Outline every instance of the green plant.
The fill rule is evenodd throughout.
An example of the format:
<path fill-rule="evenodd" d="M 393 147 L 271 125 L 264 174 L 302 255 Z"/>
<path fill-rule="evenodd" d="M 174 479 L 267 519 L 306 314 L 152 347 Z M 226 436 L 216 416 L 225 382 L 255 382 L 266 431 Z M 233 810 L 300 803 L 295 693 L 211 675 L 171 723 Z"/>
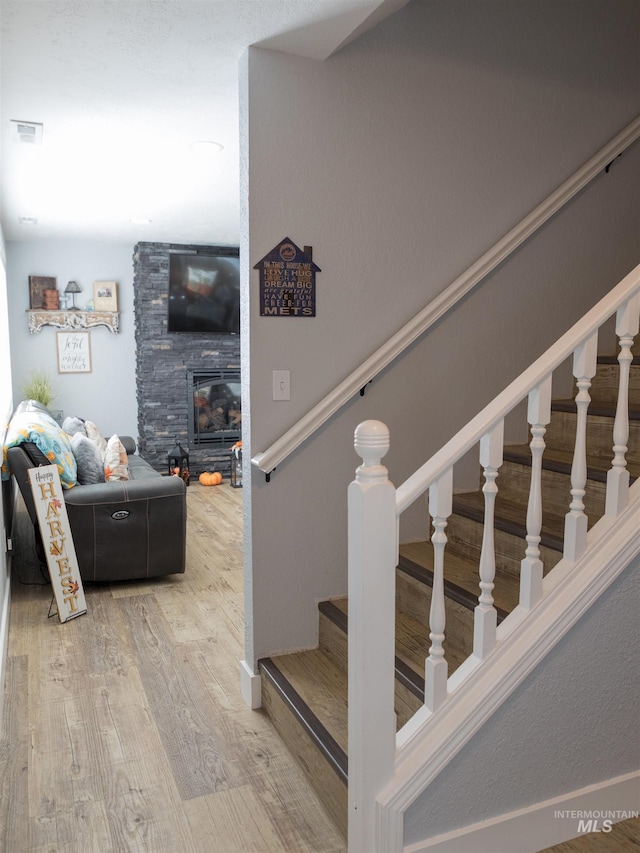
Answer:
<path fill-rule="evenodd" d="M 33 370 L 23 384 L 23 398 L 34 400 L 48 407 L 54 398 L 55 394 L 51 377 L 47 373 L 37 370 Z"/>

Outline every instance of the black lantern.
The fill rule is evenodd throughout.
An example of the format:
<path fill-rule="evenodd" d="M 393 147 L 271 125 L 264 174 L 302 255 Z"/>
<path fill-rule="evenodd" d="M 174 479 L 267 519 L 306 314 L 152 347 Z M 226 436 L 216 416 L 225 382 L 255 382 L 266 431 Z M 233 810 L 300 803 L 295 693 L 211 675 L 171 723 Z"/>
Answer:
<path fill-rule="evenodd" d="M 190 481 L 189 466 L 189 454 L 181 445 L 176 435 L 176 442 L 175 446 L 168 454 L 168 469 L 170 475 L 180 476 L 188 487 Z"/>
<path fill-rule="evenodd" d="M 242 448 L 237 443 L 231 450 L 230 485 L 235 488 L 242 488 Z"/>

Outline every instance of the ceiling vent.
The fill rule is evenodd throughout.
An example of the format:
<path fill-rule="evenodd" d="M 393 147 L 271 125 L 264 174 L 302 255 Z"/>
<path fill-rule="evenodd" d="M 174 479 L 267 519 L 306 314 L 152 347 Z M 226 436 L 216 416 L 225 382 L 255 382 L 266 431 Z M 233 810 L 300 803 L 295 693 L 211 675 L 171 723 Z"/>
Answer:
<path fill-rule="evenodd" d="M 42 144 L 42 137 L 43 127 L 42 123 L 26 122 L 24 121 L 10 120 L 11 128 L 11 136 L 12 142 L 30 144 Z"/>

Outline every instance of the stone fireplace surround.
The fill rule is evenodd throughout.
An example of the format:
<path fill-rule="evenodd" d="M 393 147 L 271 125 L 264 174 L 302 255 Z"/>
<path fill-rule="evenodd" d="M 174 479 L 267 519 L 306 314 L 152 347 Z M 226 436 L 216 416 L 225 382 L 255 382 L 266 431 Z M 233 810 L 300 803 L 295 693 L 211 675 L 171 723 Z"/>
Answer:
<path fill-rule="evenodd" d="M 189 446 L 188 419 L 187 371 L 240 369 L 240 338 L 236 335 L 167 332 L 167 308 L 169 277 L 169 257 L 172 252 L 196 251 L 200 253 L 215 254 L 216 248 L 211 246 L 140 242 L 135 246 L 133 258 L 136 359 L 136 391 L 138 407 L 138 442 L 140 454 L 157 470 L 163 473 L 167 471 L 167 453 L 174 447 L 176 436 L 190 456 L 190 470 L 193 478 L 206 469 L 220 470 L 225 477 L 230 475 L 230 455 L 227 447 L 214 447 L 204 444 Z"/>

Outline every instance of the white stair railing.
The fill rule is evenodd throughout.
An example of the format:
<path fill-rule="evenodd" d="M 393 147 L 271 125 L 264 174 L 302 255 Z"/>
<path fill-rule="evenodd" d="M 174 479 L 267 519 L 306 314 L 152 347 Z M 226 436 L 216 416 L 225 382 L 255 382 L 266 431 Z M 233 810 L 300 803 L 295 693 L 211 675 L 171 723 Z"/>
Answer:
<path fill-rule="evenodd" d="M 626 467 L 626 456 L 629 431 L 628 395 L 630 368 L 633 358 L 631 351 L 634 338 L 638 331 L 638 307 L 637 302 L 629 301 L 618 310 L 616 320 L 616 332 L 620 341 L 620 351 L 618 358 L 620 369 L 618 394 L 613 436 L 614 442 L 614 456 L 612 467 L 608 473 L 605 511 L 605 515 L 616 517 L 626 506 L 629 484 L 629 473 Z"/>
<path fill-rule="evenodd" d="M 542 461 L 545 448 L 544 436 L 550 419 L 552 372 L 572 354 L 578 390 L 575 401 L 578 414 L 563 559 L 553 571 L 578 561 L 600 542 L 599 534 L 587 533 L 588 522 L 583 501 L 587 467 L 586 426 L 591 380 L 595 374 L 598 330 L 614 313 L 620 346 L 620 379 L 613 439 L 613 462 L 607 478 L 605 515 L 616 519 L 629 504 L 629 474 L 625 461 L 629 431 L 628 395 L 631 349 L 640 322 L 640 265 L 607 296 L 426 463 L 395 490 L 395 507 L 389 497 L 394 490 L 380 461 L 389 446 L 388 429 L 378 421 L 368 421 L 357 428 L 355 446 L 364 461 L 349 493 L 349 845 L 352 850 L 380 851 L 380 821 L 371 798 L 394 778 L 400 755 L 404 766 L 412 761 L 405 752 L 418 733 L 442 716 L 457 689 L 481 674 L 483 665 L 490 662 L 497 643 L 496 614 L 492 595 L 495 567 L 493 536 L 494 506 L 503 452 L 504 417 L 527 397 L 531 438 L 532 469 L 526 524 L 526 552 L 521 564 L 520 606 L 513 630 L 520 630 L 544 597 L 543 568 L 539 546 L 542 523 Z M 430 618 L 430 650 L 425 662 L 425 707 L 396 735 L 396 758 L 388 745 L 393 736 L 393 685 L 389 674 L 395 646 L 395 609 L 384 597 L 393 593 L 397 546 L 398 519 L 403 511 L 428 491 L 433 528 L 434 572 Z M 445 631 L 444 564 L 447 519 L 451 515 L 454 465 L 479 442 L 479 461 L 484 473 L 485 527 L 479 564 L 480 594 L 474 616 L 474 654 L 455 672 L 453 689 L 444 653 Z M 371 643 L 385 666 L 381 673 L 369 657 Z M 367 448 L 385 435 L 375 460 Z M 358 742 L 355 755 L 352 751 L 351 733 Z M 393 838 L 393 849 L 401 849 L 401 839 Z M 640 490 L 634 499 L 640 504 Z"/>
<path fill-rule="evenodd" d="M 444 555 L 447 539 L 445 532 L 447 521 L 452 511 L 453 479 L 453 469 L 449 468 L 429 487 L 429 512 L 433 520 L 434 531 L 432 538 L 434 553 L 434 567 L 432 595 L 430 609 L 430 632 L 429 637 L 431 644 L 428 656 L 425 663 L 425 689 L 424 704 L 431 711 L 437 710 L 446 698 L 447 688 L 447 665 L 443 645 L 445 637 L 444 561 Z"/>
<path fill-rule="evenodd" d="M 496 643 L 497 614 L 492 593 L 494 586 L 495 571 L 494 522 L 495 501 L 499 489 L 496 483 L 499 469 L 503 461 L 504 421 L 500 420 L 496 426 L 480 440 L 480 462 L 485 480 L 483 488 L 485 503 L 483 534 L 479 568 L 481 593 L 474 614 L 474 654 L 478 659 L 482 659 L 491 652 Z"/>
<path fill-rule="evenodd" d="M 585 511 L 584 499 L 587 476 L 586 441 L 587 415 L 590 399 L 589 390 L 597 365 L 597 333 L 581 344 L 574 353 L 574 375 L 576 379 L 578 391 L 575 399 L 577 411 L 576 435 L 571 473 L 571 492 L 572 498 L 570 509 L 565 518 L 564 545 L 564 557 L 571 561 L 577 560 L 586 550 L 587 527 L 588 521 Z"/>
<path fill-rule="evenodd" d="M 532 437 L 530 445 L 532 460 L 530 487 L 526 521 L 527 532 L 526 537 L 527 546 L 524 559 L 521 563 L 520 588 L 520 603 L 527 609 L 531 609 L 540 598 L 542 593 L 543 565 L 540 555 L 539 544 L 541 539 L 542 515 L 542 492 L 541 488 L 542 460 L 545 447 L 544 437 L 551 413 L 551 390 L 552 378 L 550 374 L 541 384 L 528 393 L 528 416 Z"/>

